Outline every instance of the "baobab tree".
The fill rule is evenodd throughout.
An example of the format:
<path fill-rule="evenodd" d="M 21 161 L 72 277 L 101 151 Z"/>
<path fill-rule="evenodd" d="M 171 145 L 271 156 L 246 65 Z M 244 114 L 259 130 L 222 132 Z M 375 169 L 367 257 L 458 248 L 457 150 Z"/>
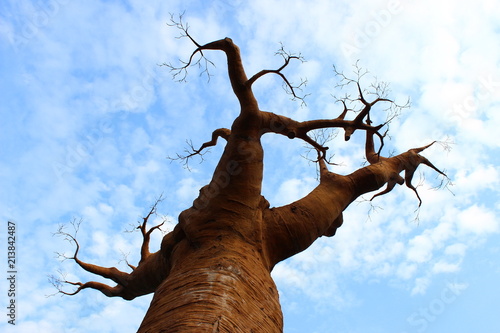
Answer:
<path fill-rule="evenodd" d="M 356 91 L 356 97 L 339 99 L 343 107 L 336 118 L 298 121 L 282 115 L 261 110 L 252 89 L 253 84 L 265 75 L 278 75 L 293 98 L 301 98 L 297 93 L 299 87 L 292 84 L 282 72 L 293 60 L 301 60 L 300 56 L 280 51 L 285 63 L 277 69 L 260 71 L 249 78 L 245 72 L 238 46 L 228 37 L 201 45 L 191 36 L 182 20 L 171 21 L 194 45 L 194 50 L 189 59 L 180 66 L 167 65 L 181 81 L 192 64 L 208 65 L 207 51 L 222 51 L 227 59 L 227 69 L 232 91 L 238 100 L 240 109 L 230 128 L 214 129 L 210 140 L 180 159 L 185 159 L 204 153 L 205 149 L 225 140 L 225 148 L 208 184 L 200 189 L 199 194 L 190 207 L 180 213 L 175 227 L 162 238 L 160 249 L 152 254 L 149 250 L 150 235 L 160 225 L 148 227 L 148 220 L 156 211 L 158 200 L 138 227 L 143 237 L 138 266 L 129 265 L 132 271 L 128 273 L 113 267 L 102 267 L 80 260 L 76 234 L 61 229 L 57 232 L 76 244 L 76 250 L 70 258 L 86 271 L 111 280 L 117 285 L 112 286 L 96 281 L 85 282 L 59 281 L 76 287 L 75 291 L 66 291 L 58 284 L 59 292 L 73 296 L 85 289 L 95 289 L 107 296 L 131 300 L 139 296 L 155 293 L 138 332 L 282 332 L 283 322 L 277 289 L 270 273 L 278 263 L 306 249 L 320 237 L 334 235 L 343 222 L 343 211 L 357 198 L 366 193 L 385 188 L 371 197 L 387 194 L 397 185 L 405 184 L 418 195 L 417 190 L 412 184 L 412 178 L 418 166 L 423 163 L 445 177 L 447 176 L 419 153 L 432 144 L 390 157 L 381 156 L 387 120 L 374 126 L 372 112 L 382 103 L 397 108 L 396 103 L 387 96 L 383 85 L 372 85 L 370 92 L 362 88 L 360 72 L 352 79 L 337 71 L 343 85 L 352 85 Z M 312 147 L 319 176 L 317 186 L 303 198 L 284 206 L 273 208 L 262 194 L 263 166 L 263 148 L 260 139 L 265 135 L 282 135 L 295 140 L 302 140 Z M 367 165 L 347 175 L 333 173 L 327 158 L 327 146 L 313 134 L 321 129 L 339 129 L 344 131 L 346 142 L 356 131 L 366 136 L 365 150 Z"/>

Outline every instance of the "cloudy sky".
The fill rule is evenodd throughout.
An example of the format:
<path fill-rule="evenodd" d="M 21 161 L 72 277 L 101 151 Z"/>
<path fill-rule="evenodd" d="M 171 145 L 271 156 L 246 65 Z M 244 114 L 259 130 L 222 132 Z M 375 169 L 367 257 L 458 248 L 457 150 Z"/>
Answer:
<path fill-rule="evenodd" d="M 500 96 L 500 8 L 495 1 L 466 2 L 444 1 L 279 1 L 271 0 L 161 1 L 75 0 L 23 1 L 6 0 L 0 3 L 0 94 L 0 175 L 1 267 L 7 277 L 7 220 L 17 223 L 17 327 L 6 324 L 7 287 L 1 283 L 2 332 L 135 332 L 152 298 L 147 295 L 131 302 L 107 298 L 95 291 L 85 291 L 75 296 L 48 296 L 56 292 L 47 277 L 61 272 L 70 280 L 86 281 L 94 278 L 69 261 L 60 262 L 54 252 L 70 254 L 74 248 L 63 239 L 53 236 L 59 225 L 82 219 L 78 237 L 82 247 L 81 258 L 93 263 L 125 269 L 124 257 L 135 263 L 139 257 L 140 234 L 128 233 L 160 194 L 165 194 L 156 220 L 166 219 L 171 230 L 180 211 L 190 206 L 200 187 L 207 183 L 222 147 L 213 148 L 203 163 L 193 159 L 190 171 L 165 157 L 181 153 L 190 139 L 196 146 L 207 140 L 214 128 L 229 127 L 239 108 L 231 92 L 221 53 L 206 52 L 216 66 L 209 81 L 197 68 L 191 68 L 185 84 L 173 81 L 167 68 L 158 65 L 185 59 L 194 48 L 187 39 L 175 39 L 179 32 L 167 25 L 171 13 L 184 13 L 192 34 L 201 44 L 228 36 L 240 46 L 248 74 L 280 66 L 282 59 L 274 55 L 282 43 L 290 52 L 301 53 L 307 62 L 290 64 L 285 73 L 295 82 L 308 78 L 306 105 L 290 100 L 276 77 L 264 77 L 254 87 L 262 109 L 299 119 L 335 118 L 342 110 L 334 97 L 347 93 L 337 88 L 333 65 L 349 75 L 356 61 L 371 72 L 361 80 L 367 87 L 376 80 L 390 82 L 393 99 L 404 103 L 409 97 L 413 106 L 392 122 L 384 153 L 390 155 L 437 140 L 441 142 L 423 153 L 449 175 L 454 186 L 433 190 L 441 181 L 432 170 L 422 168 L 416 179 L 423 202 L 420 211 L 414 193 L 403 186 L 369 204 L 370 195 L 352 204 L 345 214 L 345 223 L 334 238 L 319 239 L 310 249 L 277 266 L 273 273 L 280 292 L 286 333 L 301 332 L 499 332 L 500 280 L 499 212 Z M 299 142 L 270 135 L 264 139 L 266 158 L 264 193 L 273 206 L 283 205 L 303 196 L 317 184 L 315 166 L 302 157 L 308 150 Z M 362 132 L 347 143 L 336 137 L 331 144 L 335 172 L 348 173 L 363 165 Z M 152 240 L 153 251 L 159 247 L 160 234 Z M 383 115 L 373 116 L 383 122 Z"/>

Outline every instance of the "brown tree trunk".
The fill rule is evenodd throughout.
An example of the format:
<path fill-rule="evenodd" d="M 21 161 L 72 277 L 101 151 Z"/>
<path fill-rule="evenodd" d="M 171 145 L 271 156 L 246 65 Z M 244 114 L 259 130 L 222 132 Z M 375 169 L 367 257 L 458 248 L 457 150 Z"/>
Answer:
<path fill-rule="evenodd" d="M 217 236 L 210 242 L 205 242 L 195 249 L 186 240 L 178 245 L 179 260 L 172 269 L 169 276 L 157 289 L 148 311 L 140 327 L 139 332 L 274 332 L 282 332 L 282 317 L 277 290 L 261 254 L 256 248 L 237 235 L 226 233 Z"/>
<path fill-rule="evenodd" d="M 251 113 L 239 117 L 235 120 L 225 149 L 210 183 L 201 190 L 192 207 L 179 214 L 179 226 L 183 232 L 184 238 L 169 250 L 170 266 L 169 275 L 158 287 L 149 309 L 138 332 L 282 332 L 283 322 L 277 289 L 270 275 L 272 267 L 268 255 L 263 232 L 263 209 L 268 209 L 268 204 L 261 195 L 263 152 L 260 140 L 259 118 Z"/>

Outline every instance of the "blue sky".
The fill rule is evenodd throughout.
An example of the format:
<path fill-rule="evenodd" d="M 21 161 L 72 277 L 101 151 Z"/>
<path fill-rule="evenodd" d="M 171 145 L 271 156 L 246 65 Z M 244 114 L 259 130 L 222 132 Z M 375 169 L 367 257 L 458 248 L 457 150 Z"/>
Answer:
<path fill-rule="evenodd" d="M 438 144 L 423 153 L 438 167 L 446 170 L 453 182 L 451 189 L 431 190 L 440 181 L 431 170 L 422 168 L 420 194 L 424 203 L 417 213 L 418 202 L 412 191 L 401 187 L 371 203 L 363 200 L 353 203 L 344 215 L 345 223 L 334 238 L 319 239 L 310 249 L 278 265 L 273 274 L 279 289 L 287 333 L 300 332 L 478 332 L 491 333 L 500 331 L 499 199 L 500 107 L 500 9 L 495 1 L 470 2 L 434 1 L 237 1 L 9 1 L 0 3 L 0 91 L 2 95 L 0 131 L 0 244 L 6 243 L 6 221 L 16 221 L 18 236 L 18 323 L 14 329 L 3 319 L 0 323 L 1 332 L 135 332 L 148 306 L 150 295 L 131 302 L 107 298 L 95 291 L 85 291 L 73 297 L 45 296 L 56 292 L 46 277 L 61 271 L 71 280 L 96 279 L 69 261 L 60 262 L 53 252 L 72 253 L 72 245 L 52 235 L 60 224 L 83 218 L 78 236 L 82 259 L 93 263 L 124 268 L 124 253 L 132 263 L 139 259 L 140 234 L 127 233 L 162 192 L 164 197 L 157 220 L 168 218 L 167 229 L 172 228 L 180 211 L 190 206 L 200 187 L 207 183 L 223 146 L 214 147 L 201 164 L 193 159 L 190 172 L 166 158 L 184 150 L 187 139 L 198 145 L 207 140 L 214 128 L 229 127 L 239 108 L 231 92 L 221 53 L 206 53 L 215 64 L 210 81 L 195 68 L 190 69 L 186 83 L 173 82 L 168 69 L 157 64 L 185 59 L 194 48 L 187 40 L 176 39 L 178 31 L 166 25 L 171 14 L 184 12 L 192 34 L 201 44 L 228 36 L 240 46 L 248 75 L 281 65 L 281 58 L 274 55 L 281 43 L 292 52 L 301 53 L 308 62 L 291 64 L 285 72 L 292 81 L 308 78 L 306 107 L 288 98 L 276 77 L 264 77 L 254 87 L 262 109 L 302 120 L 337 116 L 342 109 L 332 96 L 340 96 L 332 65 L 349 74 L 355 61 L 371 72 L 362 81 L 369 85 L 373 77 L 390 83 L 394 99 L 404 102 L 410 96 L 413 106 L 392 122 L 384 153 L 400 152 L 438 140 L 450 143 L 451 151 Z M 307 152 L 302 143 L 274 136 L 264 137 L 266 152 L 264 194 L 273 206 L 286 204 L 306 194 L 317 184 L 315 166 L 300 156 Z M 331 144 L 337 173 L 347 173 L 363 165 L 363 136 L 360 132 L 346 144 L 339 135 Z M 5 310 L 7 299 L 3 283 L 0 302 Z M 153 250 L 159 246 L 160 234 L 152 239 Z M 4 250 L 0 262 L 6 263 Z"/>

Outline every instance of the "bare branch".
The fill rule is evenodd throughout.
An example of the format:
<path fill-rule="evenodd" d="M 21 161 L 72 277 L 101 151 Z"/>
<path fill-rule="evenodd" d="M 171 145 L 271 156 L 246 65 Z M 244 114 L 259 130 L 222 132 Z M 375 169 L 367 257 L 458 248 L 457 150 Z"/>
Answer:
<path fill-rule="evenodd" d="M 152 232 L 157 229 L 160 229 L 165 222 L 165 221 L 153 227 L 151 227 L 148 231 L 147 227 L 147 223 L 151 215 L 156 215 L 157 211 L 157 206 L 160 202 L 164 200 L 162 194 L 154 203 L 146 217 L 143 217 L 143 222 L 136 228 L 140 230 L 143 237 L 143 241 L 141 247 L 141 252 L 140 250 L 141 255 L 139 265 L 145 261 L 151 254 L 149 250 L 150 237 Z"/>
<path fill-rule="evenodd" d="M 402 185 L 404 182 L 403 178 L 397 174 L 393 174 L 387 183 L 387 188 L 382 191 L 372 196 L 373 197 L 369 200 L 371 201 L 376 197 L 389 193 L 394 188 L 396 184 L 398 184 Z M 418 197 L 418 194 L 415 189 L 414 189 L 417 194 Z"/>
<path fill-rule="evenodd" d="M 344 108 L 342 113 L 337 117 L 337 119 L 344 120 L 346 115 L 348 111 L 352 111 L 352 110 L 348 108 L 346 104 L 346 100 L 344 99 L 337 99 L 337 101 L 340 101 L 343 105 Z"/>
<path fill-rule="evenodd" d="M 399 105 L 391 99 L 387 98 L 389 91 L 388 84 L 381 82 L 376 82 L 371 85 L 369 91 L 362 88 L 361 80 L 368 72 L 364 70 L 356 62 L 355 67 L 354 78 L 350 78 L 341 72 L 334 66 L 334 72 L 341 79 L 337 86 L 343 88 L 349 85 L 354 87 L 356 91 L 356 98 L 351 98 L 348 94 L 341 98 L 336 99 L 342 103 L 343 109 L 339 116 L 333 119 L 325 119 L 297 122 L 282 116 L 272 115 L 270 125 L 277 123 L 285 125 L 282 126 L 273 126 L 279 129 L 269 131 L 285 135 L 292 139 L 299 138 L 311 145 L 314 149 L 320 153 L 318 159 L 326 159 L 326 150 L 329 148 L 320 143 L 308 133 L 311 131 L 327 128 L 343 128 L 345 132 L 344 136 L 346 141 L 350 139 L 353 134 L 356 130 L 363 130 L 368 131 L 380 139 L 380 147 L 376 153 L 372 144 L 373 156 L 368 157 L 372 163 L 375 155 L 379 155 L 384 145 L 384 139 L 387 133 L 387 129 L 383 134 L 379 132 L 381 128 L 387 125 L 396 117 L 400 114 L 402 109 L 409 106 L 409 102 L 403 105 Z M 371 110 L 376 106 L 383 104 L 388 105 L 384 110 L 388 115 L 384 122 L 374 126 L 372 124 Z M 254 76 L 251 80 L 255 80 L 261 76 L 273 71 L 262 71 Z M 346 119 L 347 115 L 351 111 L 357 115 L 351 120 Z M 369 100 L 366 96 L 374 96 L 373 100 Z"/>
<path fill-rule="evenodd" d="M 276 55 L 280 55 L 284 61 L 283 65 L 277 69 L 273 70 L 268 69 L 262 70 L 251 77 L 246 83 L 248 87 L 251 87 L 255 81 L 267 74 L 275 74 L 281 77 L 285 91 L 293 96 L 292 100 L 300 100 L 303 105 L 306 105 L 304 100 L 307 95 L 301 96 L 297 95 L 297 90 L 302 91 L 303 86 L 307 85 L 307 80 L 303 80 L 297 85 L 293 85 L 281 71 L 286 68 L 293 59 L 301 61 L 302 63 L 305 62 L 304 58 L 299 53 L 298 55 L 286 52 L 282 44 L 280 48 L 276 53 Z"/>
<path fill-rule="evenodd" d="M 78 258 L 78 254 L 80 249 L 80 245 L 76 239 L 76 235 L 79 229 L 82 220 L 77 221 L 75 219 L 69 223 L 73 226 L 74 230 L 74 235 L 64 231 L 64 225 L 60 226 L 58 230 L 54 235 L 57 236 L 62 236 L 66 240 L 70 242 L 75 244 L 76 248 L 74 253 L 72 257 L 68 257 L 64 255 L 58 254 L 65 259 L 71 259 L 75 261 L 80 267 L 89 272 L 106 278 L 110 279 L 119 284 L 123 284 L 127 279 L 129 274 L 121 271 L 114 267 L 104 267 L 91 264 L 82 261 Z"/>
<path fill-rule="evenodd" d="M 344 128 L 347 132 L 350 128 L 352 132 L 357 129 L 366 130 L 376 132 L 380 129 L 381 125 L 375 127 L 367 124 L 362 123 L 358 124 L 351 120 L 346 120 L 337 118 L 333 119 L 322 119 L 299 122 L 287 117 L 268 112 L 260 111 L 265 119 L 264 133 L 270 132 L 284 135 L 291 139 L 297 138 L 301 139 L 312 146 L 315 149 L 320 152 L 321 158 L 324 158 L 328 147 L 321 144 L 309 136 L 309 132 L 320 129 L 333 128 Z"/>
<path fill-rule="evenodd" d="M 310 162 L 319 163 L 319 172 L 318 176 L 321 177 L 321 169 L 329 170 L 325 165 L 341 165 L 331 161 L 334 155 L 328 156 L 321 150 L 319 150 L 309 144 L 304 147 L 307 150 L 306 154 L 301 156 Z M 338 132 L 332 128 L 321 128 L 323 129 L 314 130 L 310 135 L 312 140 L 322 147 L 326 147 L 328 143 L 332 141 L 338 134 Z M 308 157 L 311 153 L 315 154 L 314 158 Z"/>
<path fill-rule="evenodd" d="M 421 163 L 428 166 L 447 179 L 449 179 L 447 175 L 432 164 L 428 159 L 421 155 L 419 153 L 433 145 L 435 141 L 425 146 L 418 148 L 411 149 L 400 155 L 390 158 L 379 157 L 381 163 L 396 164 L 394 169 L 396 170 L 391 173 L 388 180 L 386 189 L 376 194 L 372 197 L 372 201 L 376 197 L 390 192 L 396 184 L 406 184 L 407 187 L 413 190 L 419 201 L 419 207 L 421 206 L 422 202 L 416 187 L 412 183 L 413 177 L 416 170 Z M 399 175 L 400 171 L 404 171 L 404 178 Z M 367 148 L 368 146 L 368 140 L 369 134 L 367 131 Z"/>
<path fill-rule="evenodd" d="M 344 110 L 337 119 L 344 119 L 348 111 L 353 111 L 358 114 L 352 121 L 355 126 L 350 126 L 345 128 L 345 141 L 349 140 L 352 135 L 361 123 L 372 124 L 370 112 L 374 106 L 380 103 L 389 103 L 389 107 L 384 109 L 388 114 L 385 122 L 379 125 L 377 130 L 386 125 L 401 113 L 402 109 L 409 107 L 409 99 L 405 104 L 400 105 L 388 97 L 390 91 L 388 83 L 380 82 L 375 79 L 375 82 L 370 85 L 368 90 L 362 89 L 361 80 L 368 72 L 360 67 L 356 61 L 354 73 L 355 78 L 350 78 L 333 66 L 334 72 L 340 79 L 336 87 L 344 88 L 350 85 L 355 85 L 357 98 L 352 98 L 347 94 L 341 98 L 335 98 L 343 103 Z M 365 97 L 369 95 L 375 97 L 371 102 Z M 361 105 L 362 109 L 355 112 L 355 107 Z M 377 134 L 381 139 L 384 137 L 377 132 Z"/>
<path fill-rule="evenodd" d="M 372 200 L 374 198 L 368 199 L 367 199 L 363 196 L 356 200 L 356 202 L 359 206 L 359 204 L 367 202 L 370 206 L 370 207 L 367 213 L 367 221 L 372 221 L 372 215 L 377 213 L 379 211 L 385 209 L 381 206 L 377 205 L 374 204 Z"/>
<path fill-rule="evenodd" d="M 101 292 L 105 295 L 109 297 L 116 296 L 120 296 L 121 286 L 112 287 L 103 283 L 98 282 L 94 281 L 90 281 L 85 283 L 77 282 L 73 282 L 66 280 L 64 274 L 60 273 L 63 278 L 58 278 L 54 276 L 49 276 L 49 282 L 57 289 L 56 293 L 48 295 L 46 296 L 53 296 L 57 294 L 61 294 L 71 296 L 78 294 L 81 290 L 89 288 L 97 290 Z M 63 287 L 66 284 L 79 287 L 72 292 L 65 291 Z"/>
<path fill-rule="evenodd" d="M 212 137 L 210 141 L 203 143 L 199 149 L 195 149 L 191 141 L 187 141 L 189 148 L 183 151 L 187 154 L 185 155 L 176 154 L 177 156 L 173 158 L 171 157 L 166 157 L 172 161 L 177 160 L 183 161 L 184 167 L 189 170 L 189 159 L 197 154 L 201 159 L 200 164 L 204 160 L 203 157 L 206 152 L 205 149 L 216 145 L 219 137 L 223 138 L 227 141 L 231 133 L 229 129 L 225 128 L 221 128 L 216 130 L 212 133 Z"/>
<path fill-rule="evenodd" d="M 125 253 L 122 251 L 120 251 L 122 255 L 122 259 L 119 262 L 119 263 L 123 261 L 128 267 L 132 269 L 132 271 L 136 269 L 138 267 L 129 263 L 128 258 L 129 254 L 130 256 L 130 251 L 129 253 Z"/>
<path fill-rule="evenodd" d="M 209 81 L 211 76 L 209 69 L 209 65 L 215 67 L 215 64 L 207 58 L 205 56 L 203 53 L 203 46 L 198 43 L 189 33 L 189 25 L 183 21 L 184 13 L 179 15 L 178 19 L 175 19 L 173 14 L 171 14 L 170 21 L 167 25 L 179 29 L 181 33 L 177 38 L 189 38 L 197 47 L 192 53 L 187 61 L 180 60 L 183 66 L 175 66 L 169 63 L 164 63 L 160 65 L 169 68 L 172 73 L 173 79 L 182 82 L 186 82 L 187 73 L 187 69 L 192 65 L 198 66 L 202 70 L 200 75 L 206 74 Z M 201 54 L 199 58 L 195 60 L 194 58 L 198 53 Z"/>
<path fill-rule="evenodd" d="M 74 295 L 87 288 L 98 290 L 108 297 L 121 297 L 128 300 L 153 292 L 158 285 L 169 273 L 169 257 L 171 248 L 174 244 L 170 244 L 170 249 L 163 252 L 150 253 L 148 248 L 150 236 L 152 232 L 160 227 L 162 223 L 147 230 L 146 227 L 147 222 L 152 215 L 156 214 L 157 205 L 162 199 L 161 195 L 151 209 L 139 227 L 143 236 L 143 244 L 141 248 L 141 260 L 137 267 L 129 264 L 125 255 L 125 260 L 127 264 L 132 270 L 130 274 L 121 271 L 114 267 L 104 267 L 95 265 L 81 261 L 78 257 L 80 246 L 75 236 L 78 230 L 81 221 L 75 220 L 71 222 L 75 230 L 74 234 L 65 231 L 64 226 L 60 226 L 58 230 L 54 235 L 63 237 L 71 243 L 75 244 L 76 248 L 73 256 L 59 255 L 65 259 L 72 259 L 82 268 L 88 272 L 102 277 L 114 281 L 117 285 L 113 287 L 103 283 L 94 281 L 84 282 L 76 282 L 66 279 L 65 275 L 60 272 L 61 278 L 50 276 L 49 280 L 58 291 L 57 293 L 68 295 Z M 77 287 L 75 291 L 69 292 L 64 290 L 63 286 L 68 284 Z M 165 237 L 162 243 L 166 243 L 165 239 L 169 240 L 176 241 L 175 236 Z M 159 275 L 150 275 L 152 268 L 158 269 Z"/>

